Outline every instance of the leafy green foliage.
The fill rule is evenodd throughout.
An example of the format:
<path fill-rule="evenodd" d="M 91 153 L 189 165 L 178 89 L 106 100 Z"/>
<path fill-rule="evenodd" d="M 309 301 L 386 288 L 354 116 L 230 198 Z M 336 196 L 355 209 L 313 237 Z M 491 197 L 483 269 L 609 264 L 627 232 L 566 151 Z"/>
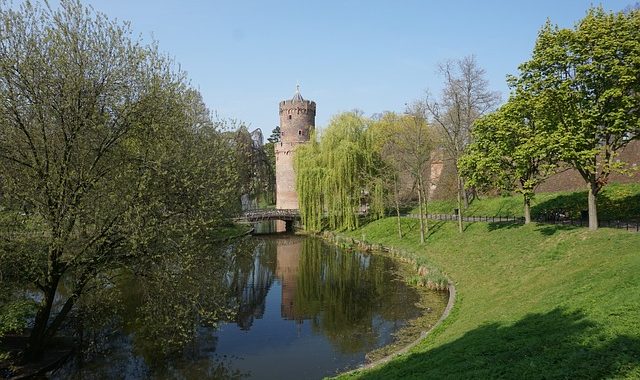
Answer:
<path fill-rule="evenodd" d="M 296 189 L 299 196 L 299 205 L 302 222 L 309 231 L 321 231 L 325 217 L 330 229 L 355 229 L 358 225 L 358 215 L 362 202 L 367 197 L 372 198 L 371 211 L 374 215 L 380 215 L 384 212 L 378 173 L 380 168 L 379 158 L 371 148 L 371 138 L 366 132 L 368 120 L 353 111 L 335 116 L 318 143 L 314 136 L 309 143 L 298 148 L 295 155 Z"/>
<path fill-rule="evenodd" d="M 0 172 L 1 203 L 11 217 L 21 219 L 27 230 L 12 221 L 0 244 L 0 253 L 10 256 L 10 261 L 1 260 L 0 272 L 27 273 L 19 278 L 23 289 L 29 282 L 41 293 L 29 346 L 29 356 L 38 356 L 87 288 L 102 285 L 97 275 L 154 256 L 153 247 L 207 234 L 218 225 L 226 223 L 239 206 L 238 174 L 233 165 L 233 144 L 213 122 L 197 91 L 190 89 L 183 74 L 153 46 L 145 46 L 132 39 L 129 27 L 114 22 L 73 0 L 65 0 L 55 9 L 25 2 L 13 10 L 4 0 L 0 4 Z M 54 318 L 51 312 L 63 277 L 69 290 Z"/>
<path fill-rule="evenodd" d="M 469 185 L 478 188 L 496 188 L 507 191 L 515 190 L 523 194 L 525 223 L 530 223 L 530 202 L 534 195 L 534 188 L 552 174 L 558 160 L 556 156 L 558 136 L 549 128 L 543 115 L 538 111 L 534 99 L 516 92 L 500 109 L 476 121 L 473 131 L 473 142 L 458 162 L 460 172 L 467 180 Z"/>
<path fill-rule="evenodd" d="M 408 107 L 405 115 L 397 115 L 393 113 L 386 113 L 378 121 L 374 123 L 370 131 L 374 139 L 374 146 L 380 153 L 384 167 L 381 179 L 387 189 L 386 194 L 391 194 L 398 218 L 401 198 L 402 177 L 410 177 L 412 187 L 417 190 L 421 230 L 421 241 L 424 241 L 424 236 L 428 231 L 428 223 L 423 217 L 427 212 L 430 183 L 428 174 L 433 153 L 438 142 L 437 133 L 427 122 L 426 109 L 422 103 L 417 102 Z M 403 231 L 399 228 L 399 237 Z"/>
<path fill-rule="evenodd" d="M 518 91 L 534 97 L 550 126 L 557 130 L 559 158 L 577 169 L 590 187 L 589 205 L 590 229 L 597 228 L 596 196 L 606 184 L 612 171 L 622 169 L 624 164 L 617 161 L 617 152 L 632 140 L 640 137 L 640 114 L 638 108 L 640 89 L 640 10 L 631 10 L 626 13 L 607 13 L 601 8 L 592 8 L 574 29 L 562 29 L 547 23 L 540 32 L 531 59 L 520 66 L 520 76 L 511 79 L 513 85 Z"/>

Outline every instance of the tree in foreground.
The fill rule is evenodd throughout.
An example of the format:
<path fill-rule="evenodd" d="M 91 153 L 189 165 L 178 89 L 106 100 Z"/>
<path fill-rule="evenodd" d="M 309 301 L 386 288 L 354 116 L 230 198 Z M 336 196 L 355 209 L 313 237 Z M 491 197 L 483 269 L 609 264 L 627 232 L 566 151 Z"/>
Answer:
<path fill-rule="evenodd" d="M 530 60 L 521 65 L 517 85 L 530 96 L 536 97 L 546 116 L 557 129 L 559 153 L 560 159 L 575 168 L 581 175 L 588 187 L 589 228 L 594 231 L 598 226 L 596 196 L 606 184 L 612 172 L 623 168 L 623 163 L 617 161 L 618 153 L 632 140 L 640 138 L 640 11 L 636 9 L 623 13 L 608 13 L 599 8 L 594 8 L 572 29 L 562 29 L 547 23 L 540 32 Z"/>
<path fill-rule="evenodd" d="M 1 242 L 2 265 L 27 264 L 22 279 L 32 282 L 40 293 L 26 357 L 38 357 L 87 288 L 99 281 L 101 274 L 116 270 L 152 253 L 152 241 L 175 242 L 178 236 L 193 236 L 194 230 L 211 228 L 225 220 L 234 207 L 229 200 L 238 199 L 234 189 L 237 178 L 227 159 L 230 145 L 215 129 L 198 93 L 188 88 L 182 74 L 173 71 L 171 62 L 161 56 L 153 46 L 144 46 L 130 38 L 130 30 L 86 8 L 74 0 L 63 0 L 56 10 L 26 2 L 14 10 L 4 1 L 0 2 L 0 167 L 3 203 L 12 207 L 34 233 Z M 64 277 L 67 297 L 57 291 Z"/>
<path fill-rule="evenodd" d="M 499 189 L 511 191 L 515 190 L 523 195 L 525 225 L 531 222 L 530 204 L 535 194 L 535 187 L 551 175 L 556 167 L 556 142 L 559 138 L 553 134 L 543 115 L 539 114 L 538 109 L 532 99 L 517 93 L 517 89 L 507 103 L 494 112 L 482 117 L 475 122 L 473 132 L 473 141 L 460 159 L 459 168 L 461 175 L 465 177 L 470 185 L 478 188 Z"/>
<path fill-rule="evenodd" d="M 448 157 L 453 163 L 456 173 L 459 231 L 463 232 L 462 215 L 463 203 L 468 204 L 466 191 L 463 178 L 458 171 L 458 162 L 468 144 L 471 142 L 471 133 L 474 122 L 480 117 L 493 110 L 499 99 L 499 95 L 489 90 L 489 84 L 485 77 L 485 71 L 479 67 L 473 55 L 459 60 L 447 62 L 441 65 L 439 70 L 444 79 L 444 86 L 441 97 L 437 99 L 428 98 L 424 103 L 425 108 L 434 124 L 440 128 L 443 134 L 442 143 Z"/>

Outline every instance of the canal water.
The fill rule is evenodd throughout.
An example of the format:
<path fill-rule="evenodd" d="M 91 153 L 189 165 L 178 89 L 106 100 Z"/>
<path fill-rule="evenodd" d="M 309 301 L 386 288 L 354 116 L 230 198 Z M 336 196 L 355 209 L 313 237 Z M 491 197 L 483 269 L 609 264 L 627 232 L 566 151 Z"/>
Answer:
<path fill-rule="evenodd" d="M 431 310 L 442 310 L 445 300 L 444 294 L 434 294 L 431 305 L 425 305 L 418 292 L 399 278 L 397 262 L 383 255 L 343 251 L 316 238 L 293 235 L 268 235 L 247 238 L 211 252 L 201 252 L 190 264 L 162 263 L 162 277 L 151 274 L 122 276 L 108 292 L 83 305 L 78 315 L 80 329 L 77 333 L 84 349 L 55 374 L 54 378 L 100 379 L 104 378 L 257 379 L 319 379 L 363 364 L 367 353 L 392 342 L 395 333 L 411 320 Z"/>

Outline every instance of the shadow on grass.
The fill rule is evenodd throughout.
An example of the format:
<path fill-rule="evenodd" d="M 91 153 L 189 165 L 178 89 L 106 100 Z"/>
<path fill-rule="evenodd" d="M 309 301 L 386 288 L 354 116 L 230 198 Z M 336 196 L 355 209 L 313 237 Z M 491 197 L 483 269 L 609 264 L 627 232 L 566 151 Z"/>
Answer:
<path fill-rule="evenodd" d="M 574 230 L 582 227 L 560 224 L 540 224 L 536 227 L 536 231 L 545 236 L 550 236 L 554 235 L 557 231 L 565 231 Z"/>
<path fill-rule="evenodd" d="M 427 237 L 427 238 L 433 235 L 439 231 L 445 223 L 445 221 L 435 221 L 435 222 L 430 220 L 429 223 L 429 233 Z"/>
<path fill-rule="evenodd" d="M 466 221 L 464 222 L 463 223 L 463 232 L 466 232 L 469 227 L 473 224 L 478 223 L 476 222 L 472 222 Z M 458 223 L 456 220 L 456 224 Z"/>
<path fill-rule="evenodd" d="M 494 222 L 488 223 L 488 230 L 491 231 L 508 229 L 512 229 L 522 227 L 523 223 L 522 223 L 518 221 L 505 221 L 503 222 Z"/>
<path fill-rule="evenodd" d="M 603 337 L 598 326 L 587 319 L 582 312 L 567 312 L 561 308 L 542 314 L 531 314 L 512 325 L 504 325 L 497 323 L 487 324 L 469 332 L 455 341 L 425 352 L 412 354 L 365 374 L 364 379 L 409 378 L 419 379 L 444 378 L 465 379 L 469 378 L 538 379 L 570 378 L 595 379 L 610 377 L 621 377 L 640 366 L 640 338 L 625 336 Z"/>
<path fill-rule="evenodd" d="M 640 220 L 640 193 L 626 192 L 624 187 L 616 186 L 604 187 L 603 192 L 598 195 L 597 203 L 598 205 L 598 217 L 602 220 L 616 220 L 635 221 Z M 587 200 L 587 191 L 581 191 L 568 194 L 563 194 L 535 205 L 531 209 L 532 217 L 536 219 L 562 214 L 564 218 L 577 220 L 581 218 L 588 207 Z"/>

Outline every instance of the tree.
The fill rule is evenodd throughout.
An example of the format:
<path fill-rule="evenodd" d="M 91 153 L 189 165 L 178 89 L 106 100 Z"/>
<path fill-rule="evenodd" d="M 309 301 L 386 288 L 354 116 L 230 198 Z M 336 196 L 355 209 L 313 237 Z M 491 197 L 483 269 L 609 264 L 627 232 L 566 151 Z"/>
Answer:
<path fill-rule="evenodd" d="M 272 201 L 275 187 L 275 157 L 272 143 L 268 146 L 262 144 L 262 134 L 259 128 L 250 133 L 244 125 L 240 125 L 234 133 L 234 142 L 236 161 L 235 166 L 239 173 L 240 179 L 240 187 L 243 195 L 246 195 L 251 201 L 259 202 L 261 197 L 268 202 Z M 268 148 L 272 154 L 273 161 L 272 163 Z"/>
<path fill-rule="evenodd" d="M 377 180 L 380 166 L 379 159 L 371 148 L 371 140 L 366 131 L 369 121 L 356 112 L 347 112 L 335 116 L 331 121 L 320 142 L 316 142 L 315 136 L 307 143 L 297 149 L 294 159 L 296 182 L 301 219 L 306 229 L 313 231 L 321 231 L 325 217 L 330 229 L 356 229 L 359 223 L 358 218 L 364 198 L 371 199 L 371 213 L 379 217 L 384 214 L 381 187 L 381 182 Z"/>
<path fill-rule="evenodd" d="M 267 139 L 269 143 L 276 143 L 280 141 L 280 126 L 276 126 L 272 131 L 272 132 L 268 139 Z"/>
<path fill-rule="evenodd" d="M 394 136 L 393 141 L 400 153 L 400 161 L 408 170 L 417 185 L 418 193 L 418 200 L 420 224 L 420 235 L 421 243 L 424 243 L 426 234 L 428 234 L 428 220 L 426 220 L 430 181 L 425 180 L 425 174 L 430 168 L 431 157 L 436 143 L 435 133 L 430 128 L 427 122 L 426 111 L 424 103 L 416 102 L 408 107 L 405 116 L 400 124 L 400 128 Z"/>
<path fill-rule="evenodd" d="M 632 140 L 640 137 L 640 33 L 640 10 L 631 10 L 626 13 L 607 13 L 600 8 L 594 8 L 572 29 L 562 29 L 547 23 L 540 32 L 531 59 L 521 65 L 517 85 L 540 102 L 546 115 L 554 124 L 559 135 L 560 159 L 574 167 L 584 179 L 588 187 L 589 228 L 594 231 L 598 226 L 596 196 L 606 184 L 611 173 L 623 166 L 616 158 L 619 151 Z"/>
<path fill-rule="evenodd" d="M 556 142 L 559 138 L 553 134 L 532 99 L 516 92 L 510 98 L 508 102 L 497 110 L 476 120 L 472 133 L 473 141 L 460 159 L 459 166 L 461 175 L 465 177 L 471 186 L 498 188 L 508 191 L 516 190 L 523 195 L 525 225 L 531 222 L 530 203 L 535 194 L 535 187 L 551 175 L 556 167 Z"/>
<path fill-rule="evenodd" d="M 381 178 L 380 178 L 386 189 L 384 192 L 387 196 L 388 201 L 395 210 L 398 233 L 399 238 L 403 237 L 400 215 L 400 207 L 403 200 L 402 194 L 403 174 L 405 170 L 399 156 L 403 153 L 396 149 L 393 136 L 399 128 L 400 118 L 398 114 L 391 112 L 386 112 L 375 117 L 373 122 L 369 128 L 368 133 L 371 139 L 373 151 L 380 155 L 382 167 L 380 168 Z"/>
<path fill-rule="evenodd" d="M 276 125 L 276 128 L 272 130 L 271 136 L 267 139 L 268 141 L 264 146 L 264 151 L 270 170 L 270 175 L 269 195 L 268 199 L 270 204 L 275 204 L 275 190 L 276 182 L 275 173 L 276 167 L 275 148 L 276 144 L 280 141 L 280 127 Z"/>
<path fill-rule="evenodd" d="M 379 132 L 384 138 L 381 149 L 382 160 L 385 164 L 385 172 L 389 169 L 393 187 L 392 193 L 395 199 L 395 203 L 399 233 L 401 237 L 399 205 L 399 191 L 398 186 L 400 173 L 405 172 L 411 177 L 414 186 L 417 190 L 420 222 L 420 235 L 421 243 L 425 243 L 425 238 L 428 233 L 428 222 L 425 217 L 427 213 L 429 182 L 425 177 L 429 171 L 432 153 L 436 144 L 434 132 L 427 123 L 425 105 L 419 101 L 408 107 L 404 115 L 386 114 L 381 120 L 383 124 L 376 129 L 387 129 Z"/>
<path fill-rule="evenodd" d="M 464 181 L 458 170 L 458 162 L 466 147 L 471 141 L 471 132 L 474 121 L 493 109 L 500 98 L 498 93 L 488 90 L 488 82 L 485 78 L 485 71 L 478 66 L 474 56 L 468 56 L 456 61 L 448 61 L 440 65 L 439 70 L 444 79 L 444 87 L 439 101 L 432 98 L 428 95 L 424 105 L 434 124 L 440 128 L 443 133 L 443 145 L 451 161 L 453 161 L 456 173 L 459 231 L 463 232 L 462 219 L 462 204 L 463 198 L 467 204 L 467 194 L 465 190 Z"/>
<path fill-rule="evenodd" d="M 27 261 L 31 264 L 27 279 L 41 292 L 26 357 L 38 357 L 88 286 L 100 280 L 97 274 L 112 271 L 145 256 L 153 256 L 153 241 L 169 241 L 185 234 L 188 238 L 227 219 L 234 208 L 237 179 L 227 158 L 231 145 L 216 131 L 198 94 L 186 86 L 183 74 L 175 71 L 171 62 L 159 54 L 154 46 L 144 46 L 130 38 L 130 29 L 84 7 L 77 0 L 62 0 L 58 9 L 43 8 L 26 1 L 15 11 L 4 0 L 0 4 L 0 171 L 3 177 L 3 203 L 20 205 L 35 234 L 5 243 L 16 245 L 11 251 L 20 262 Z M 63 277 L 68 279 L 69 297 L 61 299 L 61 308 L 52 312 L 59 295 L 58 288 Z"/>

